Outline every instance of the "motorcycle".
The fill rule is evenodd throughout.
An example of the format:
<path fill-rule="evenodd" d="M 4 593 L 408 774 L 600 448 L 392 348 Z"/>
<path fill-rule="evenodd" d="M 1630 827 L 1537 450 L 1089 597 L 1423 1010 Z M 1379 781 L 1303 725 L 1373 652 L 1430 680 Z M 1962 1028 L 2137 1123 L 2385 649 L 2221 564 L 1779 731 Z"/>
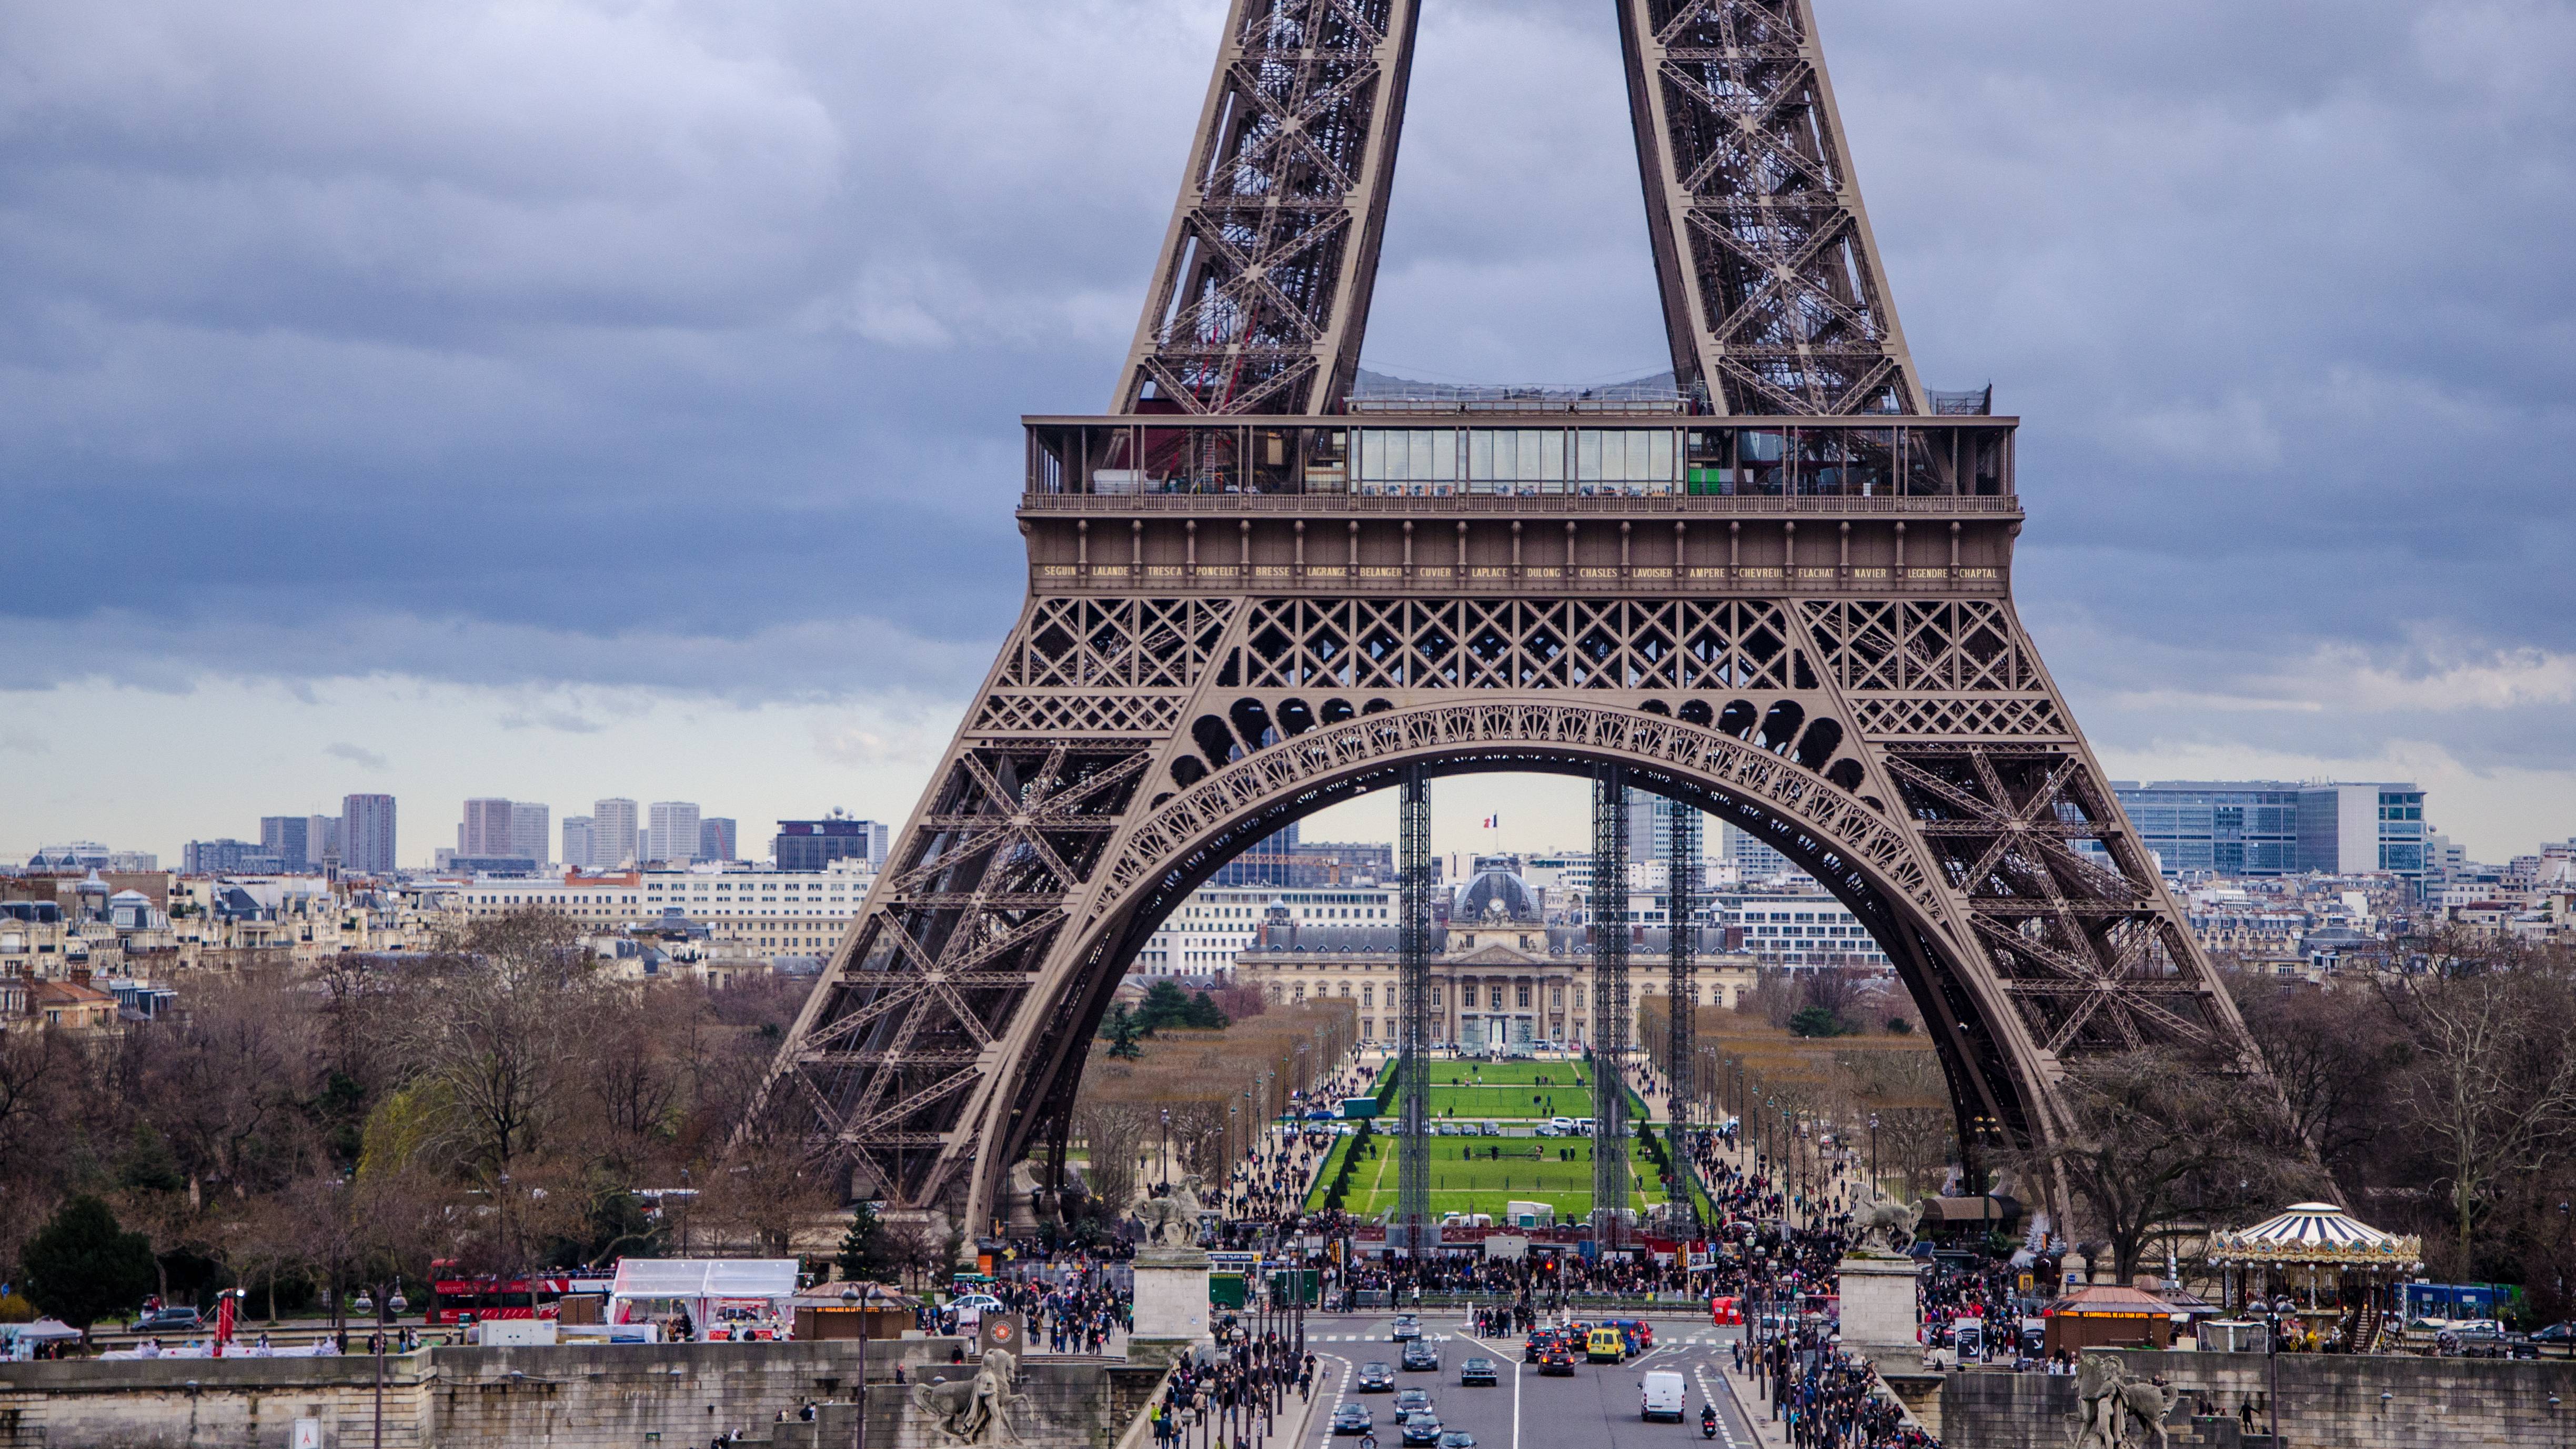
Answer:
<path fill-rule="evenodd" d="M 1704 1439 L 1714 1439 L 1718 1431 L 1718 1420 L 1713 1404 L 1704 1408 L 1701 1418 L 1701 1428 Z"/>

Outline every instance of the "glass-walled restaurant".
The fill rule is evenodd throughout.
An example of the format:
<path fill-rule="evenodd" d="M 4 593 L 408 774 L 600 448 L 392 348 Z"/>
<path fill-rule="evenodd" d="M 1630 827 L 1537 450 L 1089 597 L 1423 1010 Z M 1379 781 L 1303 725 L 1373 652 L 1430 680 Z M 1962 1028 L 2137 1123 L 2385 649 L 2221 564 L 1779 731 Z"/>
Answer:
<path fill-rule="evenodd" d="M 1927 497 L 2012 493 L 2011 418 L 1904 421 L 1887 418 L 1746 421 L 1743 425 L 1447 426 L 1331 425 L 1214 418 L 1028 419 L 1028 491 L 1033 494 L 1333 494 L 1371 496 L 1794 496 Z"/>

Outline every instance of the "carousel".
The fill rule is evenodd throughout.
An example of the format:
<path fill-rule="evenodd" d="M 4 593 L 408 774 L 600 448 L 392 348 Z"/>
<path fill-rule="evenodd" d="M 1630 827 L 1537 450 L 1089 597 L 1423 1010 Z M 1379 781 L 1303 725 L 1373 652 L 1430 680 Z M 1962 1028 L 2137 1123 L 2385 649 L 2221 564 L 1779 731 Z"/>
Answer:
<path fill-rule="evenodd" d="M 2423 1268 L 2420 1238 L 2387 1233 L 2359 1221 L 2336 1204 L 2302 1202 L 2250 1227 L 2211 1235 L 2207 1258 L 2225 1277 L 2227 1307 L 2234 1313 L 2271 1322 L 2298 1347 L 2325 1351 L 2369 1352 L 2379 1345 L 2395 1312 L 2397 1286 Z"/>

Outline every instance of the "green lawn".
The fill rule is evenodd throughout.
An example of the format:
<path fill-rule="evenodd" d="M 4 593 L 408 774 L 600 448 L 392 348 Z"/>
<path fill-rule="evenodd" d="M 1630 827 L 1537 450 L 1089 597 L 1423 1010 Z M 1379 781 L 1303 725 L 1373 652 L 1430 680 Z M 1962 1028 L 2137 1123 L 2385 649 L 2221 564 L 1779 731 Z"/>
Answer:
<path fill-rule="evenodd" d="M 1588 1138 L 1480 1137 L 1433 1137 L 1430 1142 L 1433 1212 L 1489 1213 L 1500 1219 L 1509 1200 L 1546 1202 L 1563 1218 L 1587 1217 L 1592 1207 L 1592 1144 Z M 1430 1108 L 1436 1118 L 1466 1120 L 1544 1119 L 1559 1116 L 1589 1121 L 1593 1112 L 1589 1069 L 1580 1062 L 1471 1063 L 1434 1060 L 1430 1065 Z M 1396 1208 L 1395 1110 L 1391 1101 L 1370 1141 L 1377 1153 L 1354 1169 L 1345 1209 L 1368 1218 Z M 1663 1201 L 1651 1161 L 1632 1143 L 1632 1208 Z M 1356 1138 L 1339 1138 L 1330 1151 L 1308 1202 L 1316 1207 Z M 1391 1061 L 1382 1068 L 1371 1089 L 1382 1087 L 1394 1075 Z M 1632 1096 L 1632 1108 L 1643 1117 L 1642 1105 Z"/>
<path fill-rule="evenodd" d="M 1434 1060 L 1430 1065 L 1430 1109 L 1436 1118 L 1487 1119 L 1568 1117 L 1587 1120 L 1593 1114 L 1589 1069 L 1580 1063 L 1549 1062 L 1466 1063 Z M 1373 1086 L 1383 1086 L 1394 1073 L 1392 1062 L 1382 1068 Z M 1394 1117 L 1392 1098 L 1381 1125 Z M 1638 1102 L 1632 1097 L 1632 1113 Z"/>
<path fill-rule="evenodd" d="M 1500 1218 L 1509 1200 L 1546 1202 L 1563 1218 L 1587 1217 L 1592 1208 L 1592 1144 L 1586 1139 L 1434 1139 L 1430 1143 L 1431 1205 L 1433 1212 L 1490 1213 Z M 1345 1209 L 1369 1218 L 1397 1207 L 1396 1140 L 1381 1135 L 1370 1140 L 1378 1155 L 1362 1160 L 1354 1172 Z M 1640 1209 L 1663 1200 L 1652 1163 L 1634 1143 L 1631 1148 L 1631 1206 Z M 1321 1183 L 1328 1183 L 1354 1138 L 1338 1142 Z M 1500 1159 L 1486 1156 L 1499 1149 Z"/>

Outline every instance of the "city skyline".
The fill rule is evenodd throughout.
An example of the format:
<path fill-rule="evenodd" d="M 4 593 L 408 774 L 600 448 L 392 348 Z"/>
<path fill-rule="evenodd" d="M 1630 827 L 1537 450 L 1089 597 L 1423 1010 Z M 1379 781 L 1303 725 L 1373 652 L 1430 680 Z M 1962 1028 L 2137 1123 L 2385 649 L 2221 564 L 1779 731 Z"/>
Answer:
<path fill-rule="evenodd" d="M 1206 6 L 1097 26 L 1011 8 L 1009 37 L 945 13 L 857 23 L 793 9 L 719 22 L 699 6 L 413 31 L 400 4 L 316 36 L 263 12 L 142 5 L 52 11 L 9 32 L 30 73 L 55 77 L 0 155 L 15 194 L 45 197 L 0 273 L 17 369 L 0 443 L 42 548 L 6 609 L 25 645 L 0 724 L 0 771 L 26 786 L 0 826 L 0 859 L 76 835 L 158 849 L 362 791 L 439 804 L 494 790 L 566 807 L 692 765 L 678 792 L 759 821 L 835 805 L 899 820 L 1009 621 L 1019 413 L 1097 407 L 1130 331 L 1211 43 Z M 2017 598 L 2110 772 L 2124 778 L 2414 779 L 2434 795 L 2440 829 L 2490 859 L 2568 834 L 2576 813 L 2576 626 L 2564 556 L 2576 506 L 2553 480 L 2574 426 L 2555 402 L 2574 297 L 2554 259 L 2576 196 L 2521 169 L 2576 137 L 2555 85 L 2575 43 L 2542 12 L 2355 1 L 2323 33 L 2299 7 L 2194 4 L 2072 17 L 1999 1 L 1927 11 L 1886 0 L 1836 0 L 1822 14 L 1891 278 L 1929 382 L 1996 386 L 1997 408 L 2024 417 Z M 1615 38 L 1589 8 L 1530 4 L 1426 15 L 1368 365 L 1427 378 L 1573 381 L 1654 371 L 1661 347 L 1634 178 L 1578 159 L 1625 153 Z M 611 591 L 562 552 L 574 536 L 587 556 L 683 559 L 726 588 Z M 879 61 L 888 22 L 912 54 L 993 87 L 987 106 L 930 105 Z M 1071 68 L 1090 75 L 1079 126 L 1018 124 L 1014 164 L 987 164 L 992 117 L 1056 108 Z M 477 49 L 477 83 L 398 85 L 430 30 Z M 1497 154 L 1525 187 L 1527 226 L 1490 220 Z M 151 60 L 168 49 L 204 57 L 203 84 L 173 94 Z M 1036 196 L 1051 218 L 1042 235 L 994 223 Z M 282 67 L 354 77 L 328 100 Z M 424 863 L 441 827 L 414 824 L 404 852 Z M 2220 32 L 2242 63 L 2190 64 Z"/>

